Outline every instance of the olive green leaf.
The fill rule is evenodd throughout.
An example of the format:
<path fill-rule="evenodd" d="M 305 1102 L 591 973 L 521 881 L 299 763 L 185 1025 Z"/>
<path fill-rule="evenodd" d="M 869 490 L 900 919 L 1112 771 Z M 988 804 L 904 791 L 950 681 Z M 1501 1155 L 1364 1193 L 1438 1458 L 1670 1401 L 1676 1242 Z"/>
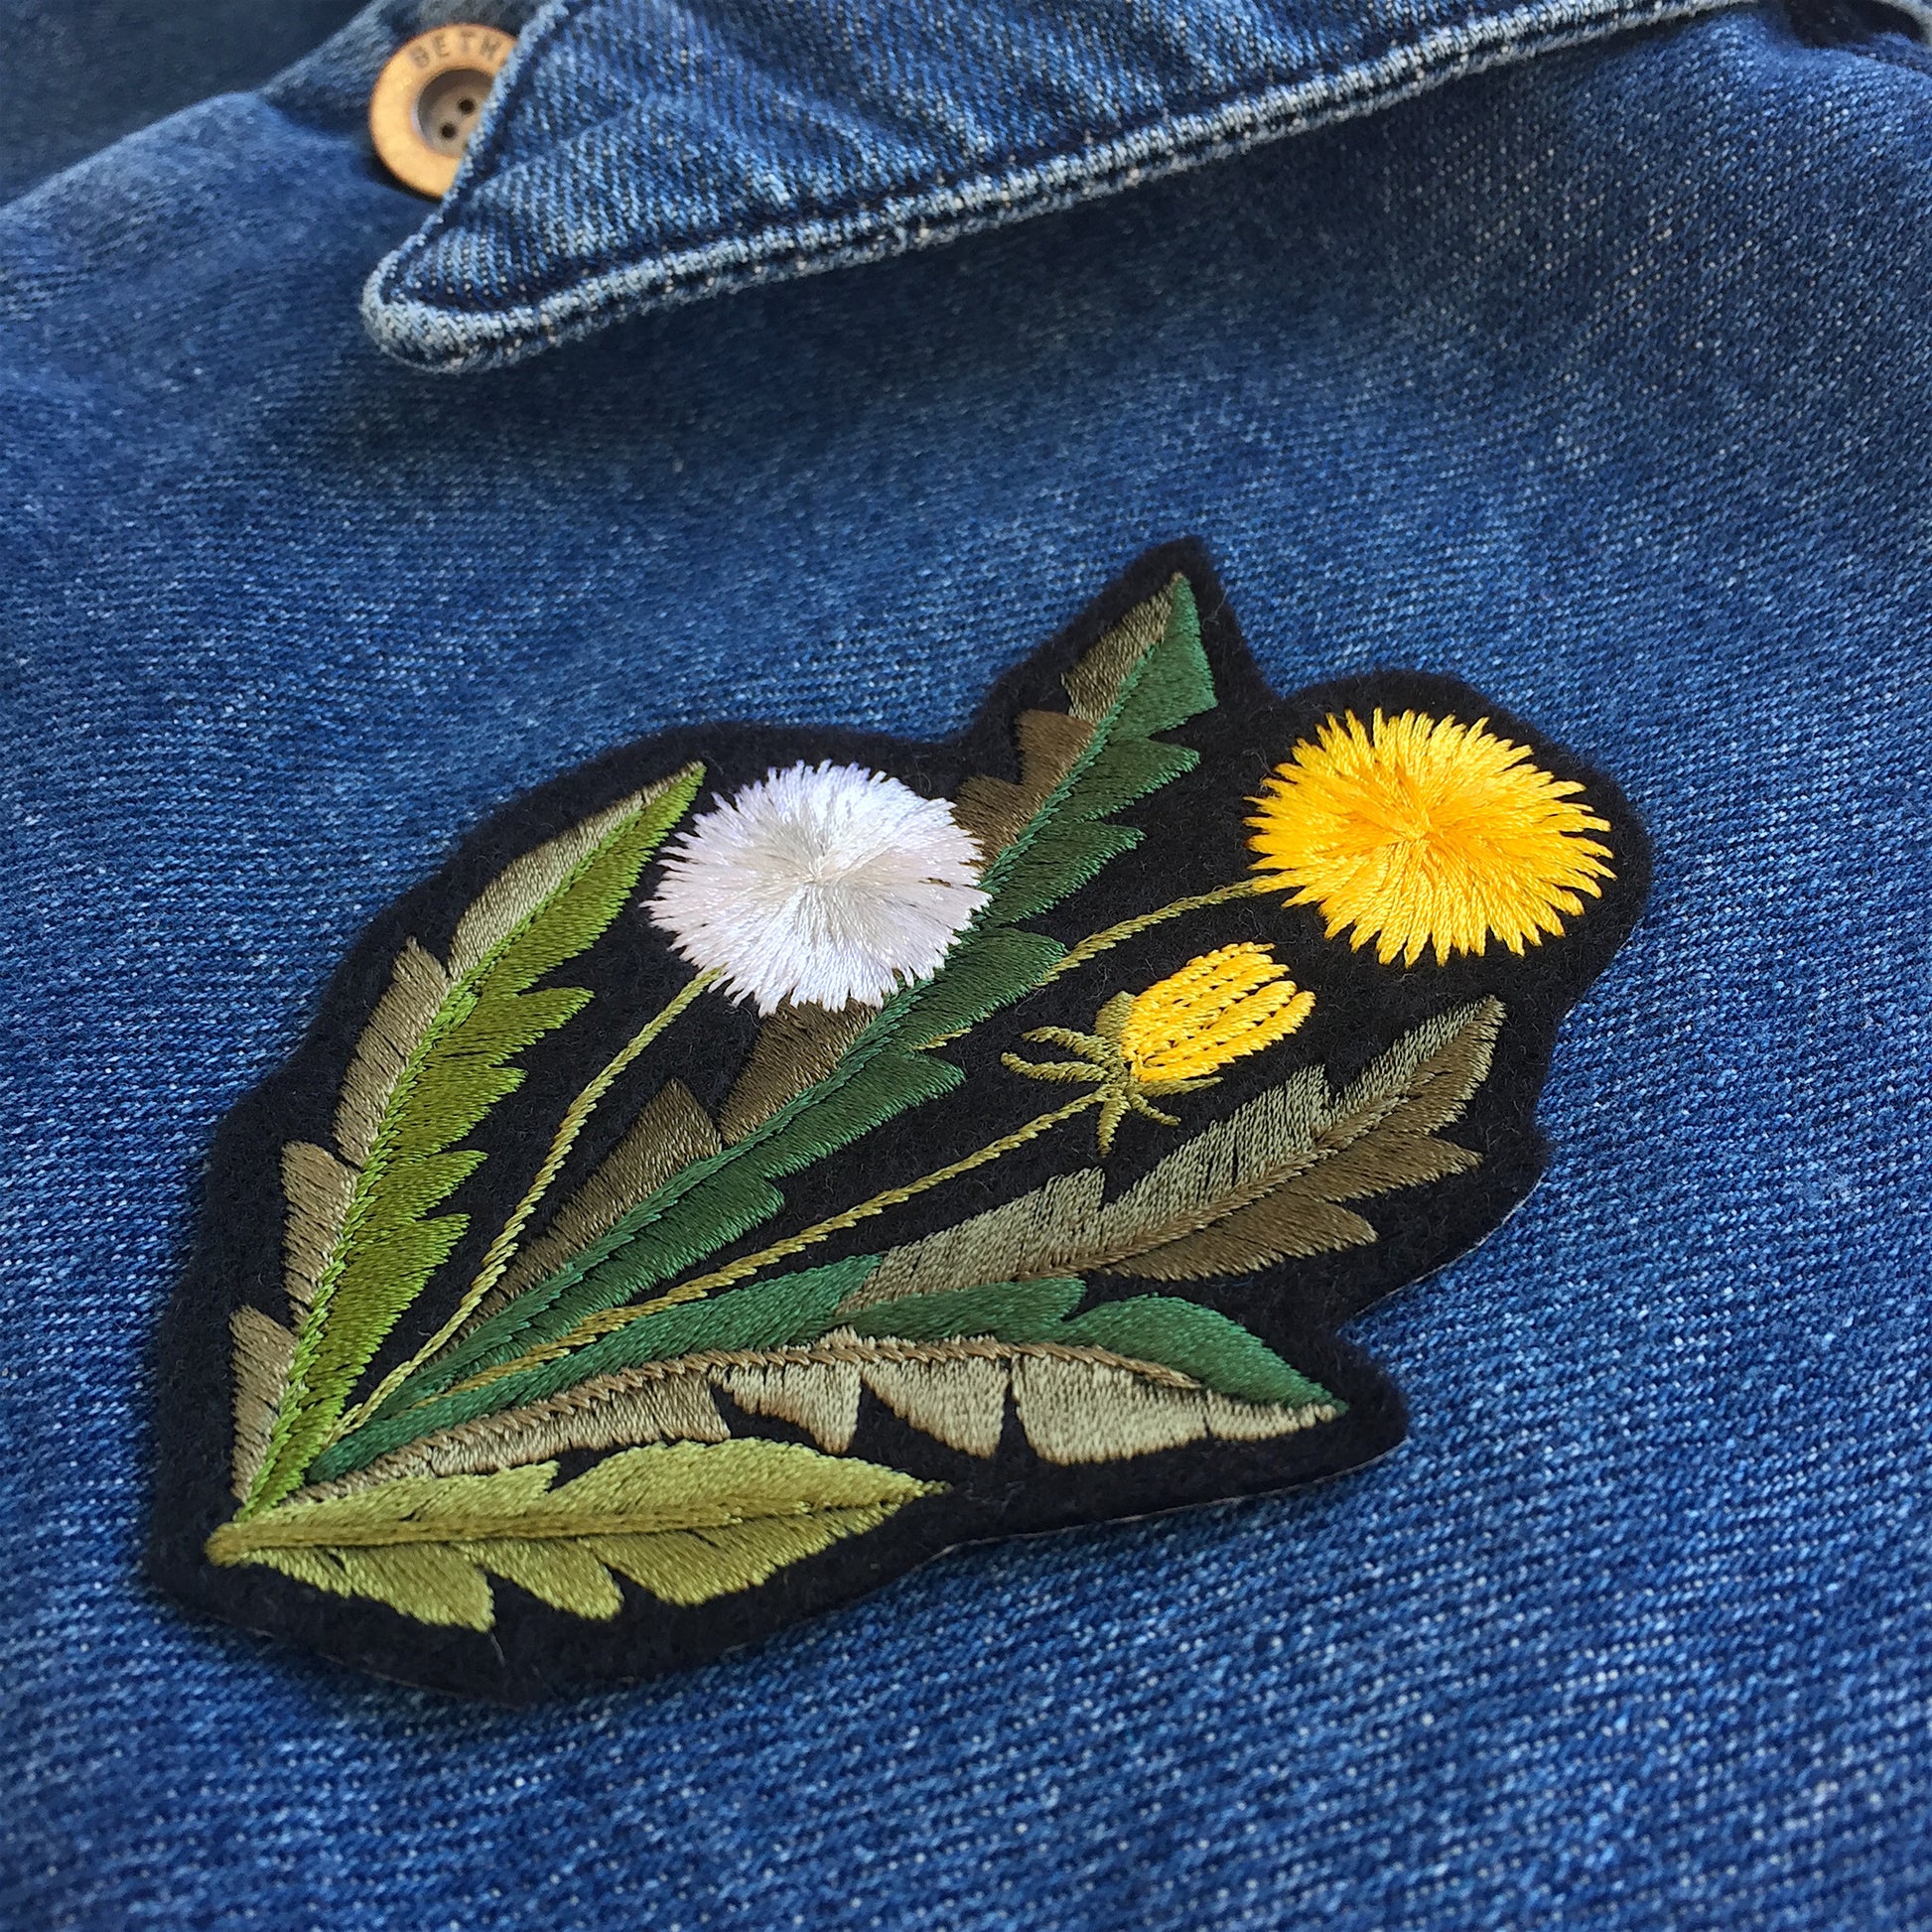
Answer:
<path fill-rule="evenodd" d="M 289 1213 L 284 1277 L 297 1327 L 283 1367 L 274 1369 L 260 1331 L 237 1337 L 239 1395 L 244 1373 L 253 1417 L 279 1383 L 271 1426 L 251 1430 L 246 1457 L 254 1462 L 243 1514 L 261 1510 L 291 1491 L 336 1425 L 358 1374 L 465 1231 L 467 1216 L 433 1212 L 483 1160 L 483 1152 L 457 1145 L 524 1078 L 513 1057 L 587 1006 L 589 992 L 536 984 L 596 941 L 620 911 L 650 855 L 687 808 L 704 775 L 694 764 L 607 809 L 515 861 L 486 886 L 458 921 L 445 963 L 410 938 L 354 1050 L 336 1112 L 333 1150 L 300 1143 L 285 1151 L 283 1167 Z"/>
<path fill-rule="evenodd" d="M 1464 1173 L 1480 1164 L 1476 1152 L 1436 1137 L 1436 1130 L 1457 1119 L 1488 1071 L 1504 1014 L 1500 1001 L 1488 998 L 1422 1023 L 1374 1062 L 1337 1098 L 1318 1069 L 1215 1124 L 1121 1195 L 1107 1210 L 1119 1252 L 1102 1266 L 1146 1280 L 1182 1281 L 1249 1272 L 1280 1261 L 1373 1243 L 1378 1235 L 1371 1222 L 1340 1204 Z"/>
<path fill-rule="evenodd" d="M 913 1427 L 968 1454 L 990 1457 L 999 1447 L 1009 1401 L 1034 1452 L 1055 1464 L 1112 1461 L 1205 1439 L 1253 1441 L 1293 1434 L 1341 1416 L 1346 1406 L 1310 1382 L 1300 1401 L 1258 1402 L 1228 1395 L 1180 1371 L 1094 1344 L 1068 1341 L 1010 1342 L 985 1334 L 912 1341 L 840 1328 L 806 1344 L 689 1356 L 596 1379 L 562 1399 L 479 1420 L 405 1447 L 363 1472 L 369 1477 L 504 1467 L 565 1451 L 683 1438 L 716 1443 L 731 1433 L 714 1397 L 722 1392 L 741 1410 L 794 1424 L 835 1454 L 849 1450 L 859 1422 L 862 1394 L 869 1393 Z"/>
<path fill-rule="evenodd" d="M 320 1500 L 296 1500 L 213 1532 L 207 1553 L 217 1565 L 260 1564 L 337 1595 L 371 1598 L 421 1622 L 488 1630 L 495 1620 L 489 1574 L 510 1581 L 553 1607 L 587 1618 L 610 1619 L 621 1608 L 621 1576 L 669 1603 L 694 1604 L 759 1584 L 778 1569 L 881 1524 L 908 1502 L 943 1488 L 867 1461 L 824 1455 L 803 1447 L 746 1438 L 726 1443 L 685 1442 L 637 1448 L 610 1456 L 574 1480 L 554 1486 L 554 1461 L 476 1475 L 410 1477 Z"/>
<path fill-rule="evenodd" d="M 1202 1131 L 1111 1201 L 1104 1200 L 1104 1173 L 1097 1168 L 1057 1177 L 1026 1195 L 885 1255 L 875 1274 L 842 1307 L 847 1316 L 878 1305 L 1004 1278 L 1118 1273 L 1149 1280 L 1181 1281 L 1247 1273 L 1281 1261 L 1374 1242 L 1374 1225 L 1341 1204 L 1441 1178 L 1478 1165 L 1476 1153 L 1435 1135 L 1457 1118 L 1487 1073 L 1504 1013 L 1499 1001 L 1487 997 L 1426 1020 L 1371 1063 L 1339 1096 L 1320 1068 L 1311 1066 Z"/>

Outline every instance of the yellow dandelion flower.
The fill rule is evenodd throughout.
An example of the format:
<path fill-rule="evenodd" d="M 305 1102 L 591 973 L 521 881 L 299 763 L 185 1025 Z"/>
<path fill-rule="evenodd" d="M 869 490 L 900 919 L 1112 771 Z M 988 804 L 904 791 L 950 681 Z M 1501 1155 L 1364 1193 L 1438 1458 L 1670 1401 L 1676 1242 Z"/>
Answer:
<path fill-rule="evenodd" d="M 1130 1111 L 1172 1128 L 1179 1119 L 1153 1106 L 1150 1100 L 1214 1085 L 1222 1068 L 1295 1033 L 1314 1007 L 1314 994 L 1298 989 L 1266 947 L 1244 942 L 1202 955 L 1138 995 L 1117 993 L 1099 1011 L 1092 1034 L 1051 1026 L 1027 1033 L 1026 1040 L 1056 1046 L 1076 1057 L 1067 1061 L 1033 1062 L 1011 1053 L 1002 1056 L 1008 1068 L 1037 1079 L 1091 1084 L 1100 1110 L 1097 1137 L 1100 1152 L 1108 1153 L 1120 1123 Z"/>
<path fill-rule="evenodd" d="M 1431 946 L 1439 966 L 1457 953 L 1482 954 L 1492 936 L 1518 955 L 1585 909 L 1582 895 L 1600 897 L 1599 881 L 1613 877 L 1609 847 L 1587 834 L 1610 830 L 1607 822 L 1575 800 L 1583 785 L 1556 777 L 1529 761 L 1529 751 L 1489 732 L 1483 719 L 1470 726 L 1410 711 L 1388 720 L 1378 708 L 1367 730 L 1351 712 L 1342 722 L 1332 716 L 1266 780 L 1251 827 L 1256 872 L 1279 875 L 1271 884 L 1292 895 L 1289 903 L 1317 905 L 1331 938 L 1351 926 L 1353 948 L 1375 939 L 1377 960 L 1413 966 Z"/>

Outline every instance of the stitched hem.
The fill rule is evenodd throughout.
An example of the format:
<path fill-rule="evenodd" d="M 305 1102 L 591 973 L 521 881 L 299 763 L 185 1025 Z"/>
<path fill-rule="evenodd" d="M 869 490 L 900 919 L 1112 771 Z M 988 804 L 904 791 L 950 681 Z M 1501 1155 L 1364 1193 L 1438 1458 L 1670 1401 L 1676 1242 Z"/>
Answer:
<path fill-rule="evenodd" d="M 1608 36 L 1749 5 L 1753 0 L 1541 0 L 1506 14 L 1437 31 L 1335 72 L 1244 93 L 1207 109 L 1123 131 L 1098 143 L 900 195 L 888 194 L 846 210 L 751 230 L 659 245 L 638 259 L 588 274 L 534 301 L 475 310 L 402 292 L 403 285 L 446 228 L 461 226 L 465 189 L 488 175 L 482 169 L 460 184 L 419 232 L 380 263 L 365 285 L 361 307 L 366 328 L 384 352 L 421 368 L 453 373 L 505 365 L 631 316 L 796 276 L 882 259 L 1081 204 L 1336 121 L 1371 112 L 1460 76 Z M 572 10 L 565 7 L 544 24 L 552 28 Z"/>

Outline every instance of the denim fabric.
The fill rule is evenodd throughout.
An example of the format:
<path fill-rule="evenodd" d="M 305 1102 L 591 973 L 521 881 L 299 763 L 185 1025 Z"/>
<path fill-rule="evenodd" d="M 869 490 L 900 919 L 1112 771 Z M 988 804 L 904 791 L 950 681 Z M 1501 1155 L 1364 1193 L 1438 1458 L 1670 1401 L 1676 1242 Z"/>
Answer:
<path fill-rule="evenodd" d="M 369 20 L 277 95 L 217 98 L 132 138 L 0 210 L 0 540 L 4 1228 L 0 1924 L 41 1928 L 1909 1928 L 1932 1919 L 1927 1404 L 1932 931 L 1925 567 L 1932 496 L 1932 77 L 1902 38 L 1832 49 L 1741 12 L 1518 66 L 1118 197 L 928 252 L 650 316 L 516 367 L 452 380 L 399 367 L 362 333 L 357 291 L 425 209 L 370 169 L 357 117 L 388 19 Z M 1658 870 L 1647 920 L 1563 1034 L 1542 1108 L 1551 1172 L 1487 1245 L 1353 1326 L 1408 1393 L 1413 1437 L 1386 1462 L 1314 1494 L 957 1554 L 846 1612 L 680 1680 L 512 1715 L 384 1686 L 180 1614 L 141 1583 L 156 1318 L 186 1249 L 214 1121 L 288 1052 L 354 931 L 506 795 L 638 731 L 725 715 L 948 731 L 993 678 L 1151 541 L 1202 534 L 1278 686 L 1397 662 L 1461 674 L 1619 776 L 1653 831 Z"/>
<path fill-rule="evenodd" d="M 352 0 L 197 0 L 193 7 L 157 4 L 157 0 L 0 0 L 0 201 L 11 197 L 125 133 L 221 89 L 255 85 L 345 22 L 356 9 Z"/>
<path fill-rule="evenodd" d="M 888 256 L 1093 199 L 1399 98 L 1455 75 L 1622 29 L 1712 10 L 1737 0 L 1549 0 L 1485 9 L 1460 0 L 1060 0 L 1045 6 L 984 0 L 729 0 L 696 8 L 675 0 L 555 0 L 525 32 L 452 196 L 368 281 L 364 314 L 377 341 L 403 360 L 450 369 L 501 364 L 623 316 L 771 280 Z"/>

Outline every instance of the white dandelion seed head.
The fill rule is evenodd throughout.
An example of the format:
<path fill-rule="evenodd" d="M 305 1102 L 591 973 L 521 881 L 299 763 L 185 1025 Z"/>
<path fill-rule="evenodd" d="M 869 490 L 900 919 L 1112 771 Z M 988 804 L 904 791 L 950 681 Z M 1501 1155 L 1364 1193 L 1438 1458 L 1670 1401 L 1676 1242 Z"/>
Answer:
<path fill-rule="evenodd" d="M 665 850 L 662 879 L 649 909 L 689 962 L 723 974 L 723 990 L 767 1016 L 787 1001 L 840 1009 L 854 1002 L 880 1004 L 901 983 L 932 974 L 987 896 L 978 889 L 979 855 L 973 838 L 956 823 L 946 801 L 924 798 L 891 775 L 828 761 L 773 770 L 698 816 Z"/>

